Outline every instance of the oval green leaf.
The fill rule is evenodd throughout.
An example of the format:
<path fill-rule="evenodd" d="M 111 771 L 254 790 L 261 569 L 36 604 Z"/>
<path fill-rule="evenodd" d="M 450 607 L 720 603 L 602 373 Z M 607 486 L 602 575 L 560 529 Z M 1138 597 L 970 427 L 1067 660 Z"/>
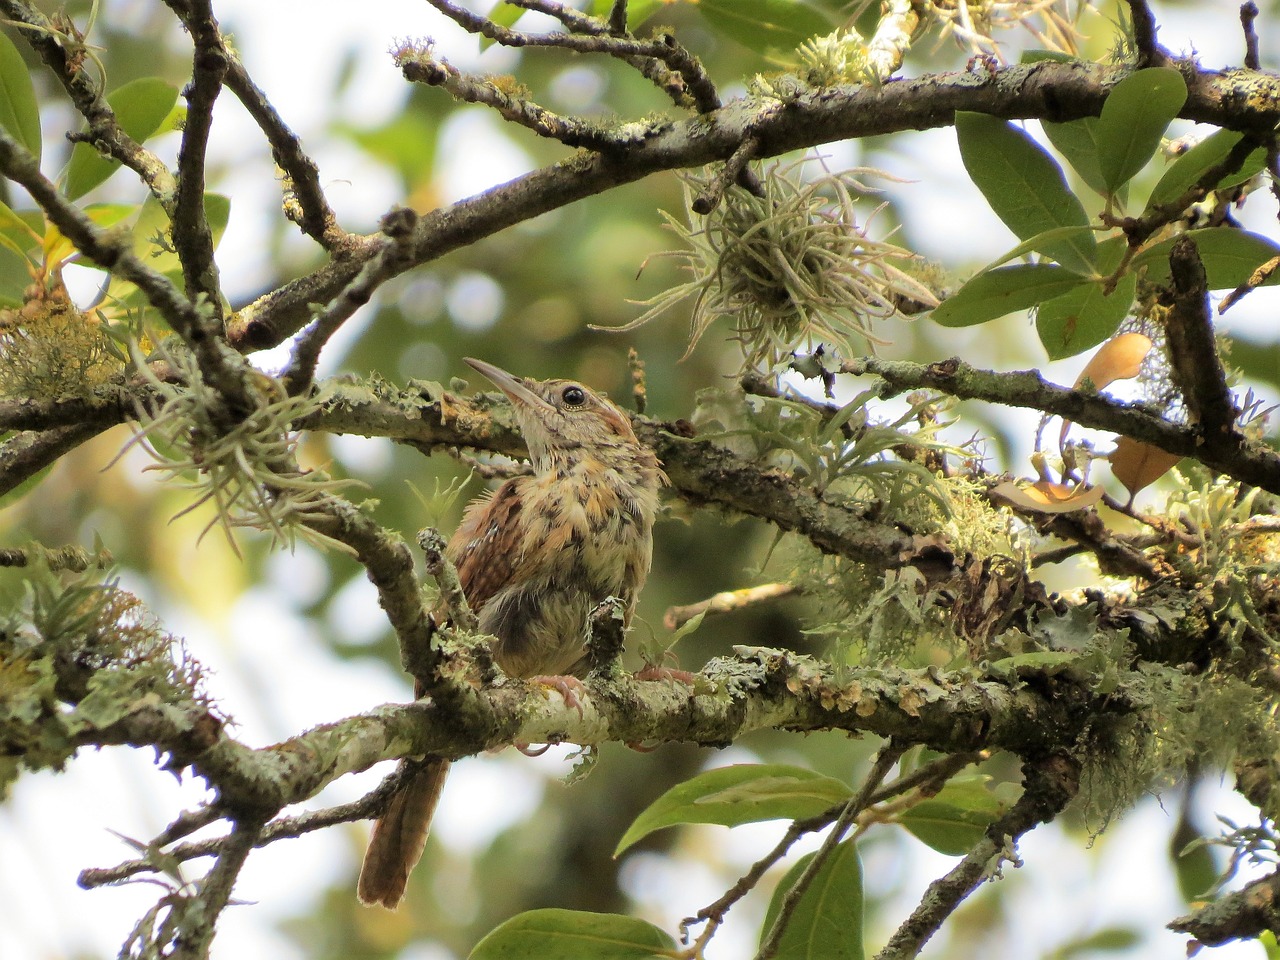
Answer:
<path fill-rule="evenodd" d="M 1101 343 L 1113 334 L 1127 315 L 1132 306 L 1136 291 L 1136 276 L 1131 271 L 1120 278 L 1114 290 L 1108 295 L 1101 284 L 1086 284 L 1040 304 L 1036 313 L 1037 332 L 1051 360 L 1073 356 Z M 1099 244 L 1099 270 L 1107 275 L 1117 266 L 1127 245 L 1122 236 L 1108 238 Z"/>
<path fill-rule="evenodd" d="M 935 796 L 917 804 L 901 814 L 897 819 L 908 831 L 933 849 L 948 856 L 960 856 L 966 854 L 981 840 L 987 827 L 1005 812 L 1006 805 L 992 793 L 988 786 L 989 778 L 984 775 L 956 779 L 949 783 Z"/>
<path fill-rule="evenodd" d="M 695 7 L 716 31 L 761 54 L 766 54 L 772 51 L 790 51 L 812 36 L 824 35 L 833 31 L 836 26 L 825 13 L 804 0 L 701 0 Z"/>
<path fill-rule="evenodd" d="M 1207 137 L 1173 161 L 1153 189 L 1147 203 L 1147 211 L 1173 201 L 1184 195 L 1210 169 L 1223 161 L 1242 138 L 1242 133 L 1223 129 Z M 1266 164 L 1266 152 L 1264 147 L 1259 147 L 1246 158 L 1239 171 L 1223 177 L 1215 184 L 1215 188 L 1230 186 L 1243 182 L 1258 174 Z"/>
<path fill-rule="evenodd" d="M 1097 130 L 1099 120 L 1095 117 L 1087 117 L 1065 123 L 1041 122 L 1041 127 L 1052 145 L 1064 156 L 1086 185 L 1100 194 L 1108 193 L 1107 185 L 1100 166 Z"/>
<path fill-rule="evenodd" d="M 649 833 L 670 826 L 688 823 L 704 823 L 728 826 L 778 819 L 799 819 L 816 815 L 850 798 L 852 792 L 844 782 L 800 767 L 774 764 L 742 764 L 713 769 L 675 786 L 658 798 L 636 818 L 613 852 L 616 857 Z"/>
<path fill-rule="evenodd" d="M 42 148 L 39 113 L 33 84 L 28 69 L 17 48 L 7 35 L 0 33 L 0 126 L 39 160 Z"/>
<path fill-rule="evenodd" d="M 1167 67 L 1138 70 L 1114 86 L 1104 103 L 1096 130 L 1099 153 L 1099 165 L 1109 193 L 1114 193 L 1144 167 L 1154 154 L 1169 124 L 1178 114 L 1187 98 L 1186 84 L 1178 70 Z"/>
<path fill-rule="evenodd" d="M 134 251 L 144 263 L 178 283 L 183 284 L 181 263 L 169 243 L 170 220 L 157 200 L 150 193 L 141 205 L 132 229 Z M 225 194 L 205 193 L 205 214 L 216 250 L 229 220 L 230 199 Z M 122 279 L 113 278 L 109 291 L 110 297 L 119 300 L 127 306 L 143 306 L 147 301 L 135 285 Z"/>
<path fill-rule="evenodd" d="M 932 318 L 942 326 L 961 327 L 983 323 L 1016 311 L 1028 309 L 1083 285 L 1094 285 L 1090 281 L 1060 266 L 1042 263 L 1005 266 L 976 275 L 958 291 L 932 311 Z"/>
<path fill-rule="evenodd" d="M 803 894 L 782 936 L 776 956 L 777 960 L 860 960 L 864 957 L 863 940 L 863 888 L 860 858 L 854 841 L 844 841 L 837 845 Z M 779 912 L 783 900 L 815 855 L 807 854 L 791 868 L 776 888 L 762 927 L 761 940 L 767 935 Z"/>
<path fill-rule="evenodd" d="M 1037 235 L 1019 244 L 982 269 L 984 273 L 1015 259 L 1023 257 L 1038 250 L 1047 244 L 1065 240 L 1073 242 L 1086 233 L 1092 235 L 1095 231 L 1090 227 L 1073 226 L 1054 228 Z"/>
<path fill-rule="evenodd" d="M 511 918 L 486 935 L 469 954 L 469 960 L 638 960 L 673 956 L 676 949 L 675 941 L 661 929 L 645 921 L 621 915 L 593 913 L 550 908 L 530 911 Z"/>
<path fill-rule="evenodd" d="M 1247 281 L 1256 268 L 1280 254 L 1280 246 L 1262 235 L 1232 228 L 1223 227 L 1191 230 L 1183 234 L 1194 239 L 1206 271 L 1209 289 L 1233 289 Z M 1169 255 L 1177 237 L 1171 237 L 1147 248 L 1133 258 L 1133 269 L 1146 266 L 1148 280 L 1157 284 L 1166 283 L 1170 278 Z M 1270 286 L 1280 282 L 1280 270 L 1263 285 Z"/>
<path fill-rule="evenodd" d="M 158 77 L 143 77 L 125 84 L 107 96 L 107 102 L 112 108 L 121 129 L 140 144 L 161 129 L 174 107 L 178 93 L 178 88 Z M 64 190 L 69 198 L 76 199 L 103 182 L 121 165 L 118 161 L 103 156 L 88 143 L 76 143 L 65 174 Z"/>
<path fill-rule="evenodd" d="M 1021 241 L 1053 229 L 1063 227 L 1088 227 L 1089 220 L 1081 202 L 1068 188 L 1061 167 L 1045 150 L 1023 131 L 1008 123 L 983 114 L 957 111 L 956 127 L 960 152 L 968 174 L 996 214 Z M 1075 239 L 1054 241 L 1037 250 L 1067 268 L 1082 274 L 1092 274 L 1096 260 L 1096 242 L 1091 233 L 1078 235 Z"/>

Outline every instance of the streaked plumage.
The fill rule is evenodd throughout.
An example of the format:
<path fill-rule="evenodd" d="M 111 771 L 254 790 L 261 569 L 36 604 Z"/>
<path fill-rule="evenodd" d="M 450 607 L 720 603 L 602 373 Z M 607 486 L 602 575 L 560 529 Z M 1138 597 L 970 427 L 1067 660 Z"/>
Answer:
<path fill-rule="evenodd" d="M 510 676 L 579 675 L 583 669 L 583 645 L 591 611 L 608 596 L 625 600 L 627 622 L 649 570 L 652 552 L 651 533 L 664 476 L 656 455 L 638 442 L 627 415 L 580 384 L 565 380 L 533 381 L 512 376 L 491 365 L 468 358 L 468 362 L 508 394 L 530 452 L 534 475 L 511 478 L 490 495 L 470 504 L 446 551 L 457 567 L 464 592 L 479 619 L 479 631 L 495 636 L 494 659 Z M 394 908 L 402 898 L 409 872 L 420 857 L 449 763 L 430 759 L 393 800 L 376 825 L 357 888 L 361 901 Z"/>

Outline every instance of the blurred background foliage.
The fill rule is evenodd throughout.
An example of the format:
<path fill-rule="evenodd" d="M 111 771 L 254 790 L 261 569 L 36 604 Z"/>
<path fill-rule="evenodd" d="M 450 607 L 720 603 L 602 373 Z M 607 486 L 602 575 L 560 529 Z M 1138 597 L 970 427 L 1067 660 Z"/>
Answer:
<path fill-rule="evenodd" d="M 579 378 L 630 407 L 629 347 L 646 363 L 649 414 L 668 419 L 690 416 L 698 389 L 725 383 L 738 353 L 727 328 L 713 331 L 685 361 L 688 315 L 673 314 L 624 336 L 587 329 L 624 325 L 644 309 L 636 305 L 679 280 L 672 262 L 648 257 L 673 245 L 658 211 L 683 216 L 680 180 L 666 174 L 611 191 L 503 232 L 386 284 L 325 356 L 328 375 L 450 382 L 474 355 L 526 376 Z M 559 160 L 567 151 L 434 90 L 380 79 L 392 100 L 369 110 L 359 88 L 374 74 L 395 73 L 386 50 L 399 37 L 435 34 L 443 54 L 464 67 L 514 74 L 547 107 L 569 113 L 637 117 L 668 109 L 658 92 L 624 65 L 549 51 L 490 50 L 484 57 L 423 4 L 400 23 L 373 2 L 354 10 L 339 4 L 291 3 L 268 25 L 250 3 L 214 5 L 255 76 L 299 130 L 348 229 L 372 231 L 391 200 L 425 211 L 455 199 L 459 167 L 489 168 L 490 153 L 527 169 Z M 365 826 L 345 829 L 345 857 L 308 910 L 282 922 L 281 931 L 306 958 L 459 957 L 496 923 L 522 910 L 553 905 L 600 911 L 652 911 L 681 873 L 694 874 L 699 895 L 725 890 L 749 859 L 707 828 L 659 832 L 616 863 L 608 854 L 632 818 L 665 789 L 718 759 L 716 751 L 669 745 L 646 755 L 609 744 L 589 777 L 567 788 L 543 781 L 566 767 L 505 755 L 497 765 L 512 785 L 541 800 L 474 854 L 434 838 L 399 913 L 361 908 L 353 893 Z M 5 542 L 107 544 L 123 576 L 178 631 L 198 621 L 224 649 L 216 659 L 249 664 L 248 648 L 272 644 L 277 617 L 303 624 L 310 658 L 377 667 L 408 697 L 394 641 L 356 564 L 337 554 L 273 554 L 258 537 L 240 536 L 241 562 L 216 531 L 197 539 L 209 516 L 203 511 L 169 522 L 188 502 L 181 488 L 155 483 L 134 454 L 103 472 L 129 435 L 121 428 L 98 438 L 58 464 L 35 492 L 0 512 Z M 927 148 L 903 135 L 829 146 L 832 167 L 873 166 L 925 184 L 885 184 L 880 229 L 898 226 L 897 243 L 927 252 L 958 277 L 1013 243 L 969 188 L 951 196 L 928 178 L 958 175 L 931 169 Z M 226 97 L 216 115 L 210 186 L 232 198 L 231 224 L 218 257 L 234 307 L 318 265 L 321 253 L 281 216 L 270 156 L 259 139 L 218 135 L 237 110 Z M 660 632 L 664 609 L 758 581 L 774 536 L 764 525 L 673 503 L 656 531 L 655 569 L 640 603 L 637 633 Z M 467 476 L 466 464 L 378 441 L 309 435 L 302 456 L 367 483 L 379 523 L 410 536 L 425 522 L 416 494 Z M 105 2 L 93 40 L 113 88 L 143 75 L 181 84 L 188 71 L 188 42 L 159 2 Z M 1004 370 L 1045 364 L 1032 327 L 1022 316 L 968 331 L 944 331 L 923 321 L 889 329 L 886 356 L 933 360 L 959 353 L 975 363 Z M 708 621 L 678 649 L 683 664 L 695 668 L 736 643 L 814 649 L 803 629 L 804 601 L 795 598 Z M 964 908 L 929 954 L 956 958 L 1004 955 L 1020 925 L 1017 903 L 1039 884 L 1020 879 L 987 887 Z M 864 840 L 869 937 L 883 936 L 922 887 L 904 830 L 881 830 Z M 691 2 L 664 5 L 655 16 L 700 57 L 728 95 L 771 64 L 759 54 L 715 32 Z M 855 779 L 874 745 L 828 734 L 804 737 L 756 735 L 732 748 L 734 757 L 798 762 L 847 781 Z M 1085 911 L 1038 947 L 1040 956 L 1064 957 L 1144 948 L 1142 924 L 1097 925 Z M 46 172 L 62 167 L 73 117 L 45 71 L 32 69 L 44 110 Z M 1008 458 L 1025 444 L 1026 424 L 995 418 L 985 408 L 961 408 L 964 429 L 989 437 L 993 466 L 1022 469 Z M 278 685 L 306 681 L 305 663 L 295 673 L 251 679 L 268 723 L 252 737 L 265 743 L 293 732 L 287 712 L 270 706 Z M 910 54 L 902 74 L 963 70 L 970 53 L 950 41 L 924 44 Z M 1254 336 L 1230 357 L 1273 390 L 1280 382 L 1276 343 Z M 1082 15 L 1084 57 L 1106 54 L 1117 5 L 1105 2 Z M 1068 871 L 1048 862 L 1028 868 L 1090 876 L 1090 824 L 1074 823 L 1070 842 L 1053 850 L 1086 860 Z M 1209 886 L 1212 863 L 1176 859 L 1144 867 L 1166 875 L 1176 862 L 1189 896 Z M 118 173 L 90 198 L 139 203 L 143 188 Z M 320 69 L 303 19 L 328 20 L 331 58 Z M 271 607 L 256 636 L 244 634 L 246 598 Z M 466 499 L 483 489 L 473 477 L 463 498 L 435 522 L 451 531 Z M 1187 4 L 1181 8 L 1228 21 L 1229 5 Z M 353 16 L 374 21 L 342 40 L 342 22 Z M 1164 797 L 1171 841 L 1181 800 Z M 837 21 L 848 15 L 846 3 L 815 3 Z M 1204 827 L 1183 819 L 1176 848 Z M 301 98 L 313 105 L 301 123 L 288 109 Z M 1011 33 L 1006 57 L 1035 41 Z M 1017 776 L 1009 764 L 996 762 L 987 770 L 998 778 Z M 65 10 L 82 22 L 88 0 L 73 0 Z M 156 146 L 176 153 L 175 133 Z"/>

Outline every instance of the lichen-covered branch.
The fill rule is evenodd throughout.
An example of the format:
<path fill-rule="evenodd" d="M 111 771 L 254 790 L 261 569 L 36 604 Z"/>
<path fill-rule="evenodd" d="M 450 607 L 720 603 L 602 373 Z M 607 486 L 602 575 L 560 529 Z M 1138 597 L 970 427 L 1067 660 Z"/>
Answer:
<path fill-rule="evenodd" d="M 1280 929 L 1280 872 L 1276 872 L 1250 883 L 1241 890 L 1229 893 L 1185 916 L 1177 919 L 1169 924 L 1170 929 L 1193 936 L 1199 945 L 1214 947 L 1239 939 L 1253 939 L 1265 932 Z"/>
<path fill-rule="evenodd" d="M 408 258 L 407 243 L 417 216 L 411 210 L 400 208 L 384 216 L 382 221 L 383 247 L 338 295 L 320 311 L 312 323 L 297 339 L 289 362 L 280 377 L 291 395 L 298 395 L 310 388 L 322 350 L 329 340 L 358 309 L 369 301 L 377 287 L 384 281 L 400 272 Z"/>
<path fill-rule="evenodd" d="M 205 163 L 214 105 L 221 91 L 228 64 L 210 0 L 188 0 L 175 5 L 193 42 L 192 79 L 184 91 L 188 106 L 178 158 L 179 178 L 171 222 L 171 238 L 181 263 L 187 296 L 193 302 L 202 302 L 220 328 L 223 307 L 211 229 L 205 214 Z"/>
<path fill-rule="evenodd" d="M 22 0 L 0 0 L 0 10 L 7 19 L 23 27 L 21 34 L 57 78 L 88 125 L 88 132 L 75 138 L 93 146 L 134 171 L 166 210 L 172 210 L 176 185 L 173 175 L 160 159 L 123 131 L 97 83 L 90 76 L 83 63 L 83 49 L 76 50 L 76 44 L 59 38 L 59 31 L 54 23 L 34 6 Z"/>
<path fill-rule="evenodd" d="M 104 269 L 135 284 L 164 319 L 190 346 L 208 383 L 222 394 L 233 417 L 239 412 L 253 407 L 252 369 L 222 339 L 216 319 L 207 314 L 208 305 L 199 305 L 186 298 L 167 277 L 146 265 L 133 251 L 132 240 L 127 234 L 102 230 L 78 207 L 67 199 L 50 180 L 44 177 L 35 158 L 5 131 L 0 130 L 0 173 L 23 186 L 53 223 L 86 256 Z"/>
<path fill-rule="evenodd" d="M 573 157 L 419 218 L 410 265 L 419 265 L 546 212 L 661 171 L 692 168 L 728 159 L 750 134 L 759 137 L 758 157 L 764 158 L 833 141 L 950 125 L 956 110 L 978 111 L 1002 118 L 1064 121 L 1098 114 L 1110 88 L 1126 74 L 1122 67 L 1044 61 L 985 73 L 935 75 L 889 82 L 879 86 L 842 86 L 805 91 L 784 103 L 767 97 L 741 98 L 713 111 L 682 121 L 651 120 L 640 132 L 627 125 L 607 154 Z M 228 329 L 232 344 L 244 351 L 280 344 L 311 320 L 310 304 L 330 301 L 377 251 L 376 239 L 365 238 L 363 247 L 355 243 L 346 255 L 240 309 Z M 1280 121 L 1280 77 L 1248 70 L 1210 71 L 1185 63 L 1189 92 L 1181 117 L 1243 131 L 1269 133 Z"/>
<path fill-rule="evenodd" d="M 1229 456 L 1243 445 L 1243 438 L 1235 428 L 1236 411 L 1217 350 L 1209 307 L 1207 278 L 1194 241 L 1184 235 L 1175 242 L 1170 255 L 1172 303 L 1165 326 L 1172 369 L 1189 411 L 1198 425 L 1206 448 Z"/>
<path fill-rule="evenodd" d="M 928 364 L 863 357 L 843 363 L 842 372 L 857 375 L 876 375 L 884 381 L 884 397 L 915 389 L 933 389 L 960 399 L 977 399 L 1000 404 L 1033 409 L 1064 418 L 1075 423 L 1124 435 L 1180 456 L 1196 458 L 1208 466 L 1240 481 L 1280 494 L 1280 455 L 1262 446 L 1239 444 L 1223 449 L 1206 446 L 1198 429 L 1169 422 L 1139 403 L 1128 403 L 1047 383 L 1036 370 L 1001 373 L 975 368 L 957 358 Z"/>

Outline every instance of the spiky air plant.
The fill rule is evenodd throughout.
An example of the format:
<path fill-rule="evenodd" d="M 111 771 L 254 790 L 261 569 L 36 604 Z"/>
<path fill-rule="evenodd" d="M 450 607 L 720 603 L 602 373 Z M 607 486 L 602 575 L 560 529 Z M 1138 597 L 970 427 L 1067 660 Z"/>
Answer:
<path fill-rule="evenodd" d="M 183 349 L 169 350 L 162 346 L 157 351 L 177 376 L 162 381 L 136 349 L 135 366 L 164 400 L 155 408 L 139 407 L 139 431 L 122 452 L 140 443 L 157 462 L 146 469 L 160 471 L 166 479 L 180 479 L 196 493 L 196 499 L 175 516 L 182 516 L 211 501 L 217 513 L 203 532 L 220 523 L 234 548 L 233 527 L 249 527 L 265 531 L 292 548 L 298 538 L 318 547 L 330 547 L 349 552 L 350 548 L 316 530 L 311 522 L 319 518 L 338 490 L 358 483 L 353 480 L 335 480 L 323 471 L 299 469 L 294 454 L 298 440 L 292 424 L 317 408 L 322 401 L 320 395 L 289 396 L 276 379 L 261 375 L 256 407 L 231 427 L 217 421 L 212 413 L 220 408 L 222 396 L 203 381 L 193 357 Z"/>
<path fill-rule="evenodd" d="M 692 204 L 702 185 L 696 178 L 686 182 L 686 220 L 663 213 L 685 248 L 656 255 L 680 260 L 690 279 L 644 302 L 650 309 L 620 330 L 633 330 L 688 300 L 692 302 L 692 326 L 686 357 L 714 322 L 723 317 L 732 319 L 746 367 L 771 373 L 785 366 L 795 354 L 810 354 L 820 347 L 851 354 L 855 342 L 870 348 L 886 342 L 871 331 L 874 322 L 904 317 L 904 305 L 936 306 L 937 299 L 927 286 L 897 264 L 919 263 L 920 257 L 884 239 L 873 238 L 869 225 L 882 204 L 859 225 L 854 198 L 868 192 L 853 176 L 876 171 L 857 170 L 804 179 L 798 165 L 775 167 L 762 177 L 763 197 L 736 186 L 725 190 L 721 203 L 706 217 L 693 213 Z"/>

